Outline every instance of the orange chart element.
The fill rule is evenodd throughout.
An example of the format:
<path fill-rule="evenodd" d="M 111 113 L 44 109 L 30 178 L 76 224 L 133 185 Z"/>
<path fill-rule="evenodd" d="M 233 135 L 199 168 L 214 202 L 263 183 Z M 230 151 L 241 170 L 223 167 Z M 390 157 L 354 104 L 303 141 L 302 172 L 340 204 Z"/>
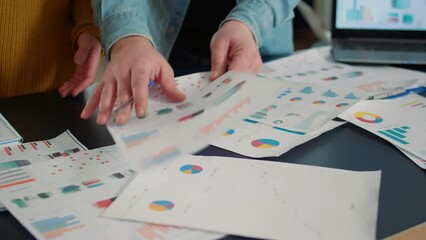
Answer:
<path fill-rule="evenodd" d="M 379 123 L 383 121 L 383 118 L 375 114 L 367 112 L 355 112 L 354 114 L 355 118 L 359 120 L 360 121 L 368 123 Z"/>

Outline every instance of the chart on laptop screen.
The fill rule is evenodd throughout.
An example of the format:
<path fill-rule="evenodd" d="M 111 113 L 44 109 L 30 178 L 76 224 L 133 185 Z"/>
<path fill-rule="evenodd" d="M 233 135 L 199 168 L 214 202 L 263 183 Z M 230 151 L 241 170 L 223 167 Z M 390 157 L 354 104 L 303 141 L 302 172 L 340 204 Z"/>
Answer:
<path fill-rule="evenodd" d="M 336 5 L 336 28 L 341 29 L 359 29 L 382 30 L 402 30 L 417 31 L 426 30 L 426 4 L 426 0 L 354 0 L 337 0 Z"/>

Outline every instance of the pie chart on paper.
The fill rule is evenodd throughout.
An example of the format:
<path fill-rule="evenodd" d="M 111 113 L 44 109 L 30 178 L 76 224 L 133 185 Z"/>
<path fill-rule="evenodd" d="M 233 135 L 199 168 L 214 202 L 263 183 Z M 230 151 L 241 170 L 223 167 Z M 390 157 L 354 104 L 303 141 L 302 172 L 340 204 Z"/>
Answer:
<path fill-rule="evenodd" d="M 270 139 L 259 139 L 252 141 L 251 144 L 253 147 L 258 148 L 265 149 L 277 147 L 280 143 L 276 140 Z"/>
<path fill-rule="evenodd" d="M 157 211 L 166 211 L 170 210 L 174 207 L 174 203 L 170 202 L 171 201 L 161 200 L 157 200 L 159 201 L 155 201 L 149 204 L 149 208 L 152 210 Z"/>
<path fill-rule="evenodd" d="M 203 169 L 203 168 L 197 165 L 193 165 L 192 164 L 188 165 L 185 165 L 180 168 L 180 170 L 182 173 L 189 174 L 195 174 L 200 173 Z"/>

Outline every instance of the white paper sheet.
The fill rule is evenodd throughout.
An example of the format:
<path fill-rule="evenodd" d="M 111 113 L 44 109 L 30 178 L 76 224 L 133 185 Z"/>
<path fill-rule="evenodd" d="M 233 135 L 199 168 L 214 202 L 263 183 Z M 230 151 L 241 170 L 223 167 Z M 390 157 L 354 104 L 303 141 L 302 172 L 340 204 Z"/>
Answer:
<path fill-rule="evenodd" d="M 317 84 L 335 87 L 344 87 L 353 88 L 367 92 L 368 96 L 372 96 L 389 92 L 402 88 L 404 89 L 424 86 L 426 82 L 426 74 L 422 72 L 387 66 L 357 66 L 334 62 L 321 56 L 317 49 L 311 49 L 291 56 L 266 63 L 263 71 L 258 75 L 260 76 L 278 79 Z"/>
<path fill-rule="evenodd" d="M 257 122 L 246 120 L 238 124 L 234 127 L 230 129 L 220 137 L 215 139 L 211 144 L 214 146 L 234 152 L 245 156 L 257 158 L 268 157 L 274 157 L 279 156 L 293 148 L 318 136 L 325 132 L 329 131 L 344 124 L 346 122 L 330 121 L 319 129 L 310 133 L 303 134 L 279 128 L 272 127 L 268 125 Z"/>
<path fill-rule="evenodd" d="M 328 122 L 357 102 L 365 98 L 365 92 L 356 90 L 349 87 L 345 88 L 295 82 L 282 80 L 282 86 L 278 89 L 279 93 L 271 97 L 271 103 L 263 107 L 256 112 L 252 113 L 247 119 L 265 124 L 274 127 L 302 133 L 308 133 L 318 130 Z"/>
<path fill-rule="evenodd" d="M 420 158 L 401 148 L 396 146 L 400 151 L 410 159 L 417 165 L 421 168 L 424 169 L 426 169 L 426 159 L 424 159 Z"/>
<path fill-rule="evenodd" d="M 426 98 L 416 94 L 409 94 L 409 95 L 394 99 L 379 100 L 371 101 L 361 101 L 343 113 L 340 117 L 360 127 L 365 129 L 382 138 L 390 142 L 396 146 L 422 159 L 426 159 Z"/>
<path fill-rule="evenodd" d="M 108 129 L 115 141 L 127 158 L 137 160 L 156 158 L 159 152 L 159 147 L 174 148 L 191 153 L 199 150 L 207 146 L 211 140 L 227 130 L 232 123 L 243 119 L 250 114 L 253 110 L 265 105 L 270 100 L 264 96 L 271 96 L 277 91 L 277 87 L 280 83 L 273 80 L 264 79 L 251 75 L 235 72 L 229 72 L 204 87 L 197 87 L 187 92 L 187 100 L 182 103 L 172 103 L 157 95 L 160 90 L 156 89 L 150 93 L 149 106 L 146 117 L 142 119 L 133 118 L 125 125 L 119 126 L 113 123 L 107 125 Z"/>
<path fill-rule="evenodd" d="M 380 177 L 380 172 L 357 172 L 302 165 L 243 159 L 182 155 L 176 159 L 146 170 L 138 175 L 120 195 L 104 214 L 107 217 L 181 226 L 244 236 L 271 239 L 375 239 Z"/>
<path fill-rule="evenodd" d="M 222 238 L 224 234 L 211 233 L 203 231 L 197 231 L 181 228 L 108 219 L 101 217 L 102 212 L 111 204 L 119 193 L 136 174 L 138 169 L 122 157 L 117 147 L 114 145 L 91 150 L 79 152 L 71 156 L 58 158 L 53 161 L 47 161 L 14 169 L 0 171 L 0 178 L 4 181 L 12 181 L 15 174 L 20 174 L 22 180 L 33 180 L 6 187 L 0 188 L 0 199 L 20 222 L 25 227 L 38 239 L 158 239 L 181 239 L 185 240 L 212 239 Z"/>
<path fill-rule="evenodd" d="M 0 151 L 0 170 L 4 170 L 10 168 L 28 165 L 54 159 L 58 157 L 67 156 L 77 152 L 87 150 L 87 148 L 81 143 L 68 131 L 67 131 L 54 138 L 46 140 L 24 143 L 18 145 L 2 147 L 2 151 Z M 20 160 L 20 162 L 16 162 L 16 161 Z M 11 163 L 15 162 L 15 165 Z"/>
<path fill-rule="evenodd" d="M 0 171 L 21 167 L 54 159 L 64 156 L 68 156 L 78 152 L 87 150 L 87 148 L 81 143 L 68 131 L 67 131 L 54 138 L 41 141 L 30 142 L 12 146 L 3 146 L 2 151 L 0 151 Z M 4 211 L 6 210 L 0 201 L 0 211 Z"/>

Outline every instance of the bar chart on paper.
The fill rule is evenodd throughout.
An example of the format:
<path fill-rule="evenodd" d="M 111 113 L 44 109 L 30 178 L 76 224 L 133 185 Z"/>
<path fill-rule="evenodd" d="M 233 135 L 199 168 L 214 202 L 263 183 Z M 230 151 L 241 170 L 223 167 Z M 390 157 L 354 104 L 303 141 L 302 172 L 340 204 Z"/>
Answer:
<path fill-rule="evenodd" d="M 32 224 L 41 234 L 44 238 L 49 239 L 59 237 L 64 235 L 68 232 L 75 230 L 79 228 L 83 228 L 85 225 L 78 219 L 73 215 L 68 215 L 66 216 L 61 216 L 50 218 L 33 221 Z"/>
<path fill-rule="evenodd" d="M 379 130 L 378 132 L 383 135 L 393 140 L 405 145 L 410 143 L 403 139 L 407 139 L 406 135 L 405 135 L 410 128 L 411 127 L 405 126 L 401 126 L 403 127 L 399 127 L 383 130 Z"/>
<path fill-rule="evenodd" d="M 422 107 L 426 104 L 426 99 L 419 95 L 415 94 L 411 94 L 400 98 L 386 100 L 370 101 L 361 101 L 349 109 L 341 115 L 342 118 L 370 131 L 406 151 L 422 159 L 426 159 L 426 130 L 426 109 Z"/>

